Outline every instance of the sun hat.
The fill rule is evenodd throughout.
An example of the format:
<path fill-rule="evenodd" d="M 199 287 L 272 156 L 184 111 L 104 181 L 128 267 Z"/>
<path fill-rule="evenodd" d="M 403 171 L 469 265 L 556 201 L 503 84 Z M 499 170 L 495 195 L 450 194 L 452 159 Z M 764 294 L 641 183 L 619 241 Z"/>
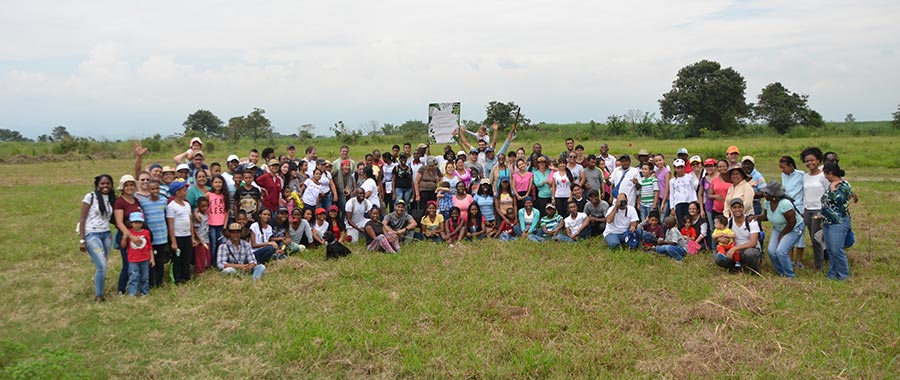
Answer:
<path fill-rule="evenodd" d="M 169 172 L 175 172 L 175 169 L 169 166 L 163 166 L 162 168 L 162 172 L 164 173 Z"/>
<path fill-rule="evenodd" d="M 482 185 L 486 185 L 484 184 L 490 185 L 490 180 L 487 178 L 483 178 L 480 180 L 480 184 Z"/>
<path fill-rule="evenodd" d="M 649 154 L 647 150 L 645 149 L 640 149 L 638 153 L 638 156 L 648 156 Z"/>
<path fill-rule="evenodd" d="M 128 182 L 136 182 L 134 177 L 130 174 L 126 174 L 122 176 L 121 175 L 120 180 L 117 188 L 120 192 L 124 188 L 124 184 Z"/>
<path fill-rule="evenodd" d="M 466 155 L 467 154 L 463 151 L 461 150 L 459 151 L 458 151 L 456 155 L 459 156 L 463 155 L 462 156 Z"/>
<path fill-rule="evenodd" d="M 424 149 L 428 147 L 428 145 L 424 143 L 420 143 L 419 145 L 418 143 L 417 149 Z"/>
<path fill-rule="evenodd" d="M 770 195 L 774 197 L 779 198 L 785 196 L 785 191 L 783 187 L 779 181 L 772 181 L 768 182 L 767 186 L 759 190 L 761 194 Z"/>
<path fill-rule="evenodd" d="M 743 168 L 739 165 L 733 165 L 728 169 L 727 174 L 727 175 L 721 178 L 725 182 L 732 183 L 731 180 L 731 175 L 733 171 L 737 170 L 741 173 L 744 178 L 744 180 L 746 180 L 750 179 L 750 177 Z"/>
<path fill-rule="evenodd" d="M 131 212 L 129 216 L 129 221 L 132 222 L 138 221 L 143 222 L 145 221 L 143 213 L 139 212 Z"/>
<path fill-rule="evenodd" d="M 199 151 L 194 152 L 192 156 L 192 158 L 197 156 L 201 156 L 201 157 L 205 158 L 205 156 L 203 152 L 198 150 Z"/>
<path fill-rule="evenodd" d="M 747 155 L 742 157 L 741 162 L 748 161 L 749 161 L 755 165 L 755 159 L 751 156 Z"/>

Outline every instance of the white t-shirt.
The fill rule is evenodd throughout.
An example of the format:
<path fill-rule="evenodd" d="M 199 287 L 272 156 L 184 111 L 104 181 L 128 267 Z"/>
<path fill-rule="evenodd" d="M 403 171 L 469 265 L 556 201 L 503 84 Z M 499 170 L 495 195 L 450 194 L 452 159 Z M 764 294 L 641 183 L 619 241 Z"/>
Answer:
<path fill-rule="evenodd" d="M 323 192 L 321 185 L 316 183 L 312 178 L 307 178 L 304 183 L 305 187 L 306 187 L 302 195 L 301 200 L 306 204 L 314 206 L 318 204 L 319 199 L 319 195 Z"/>
<path fill-rule="evenodd" d="M 640 175 L 640 170 L 632 167 L 633 168 L 626 168 L 627 172 L 621 168 L 616 168 L 612 174 L 610 179 L 613 189 L 619 183 L 619 194 L 625 194 L 629 205 L 634 205 L 637 198 L 637 190 L 632 180 L 633 179 L 637 179 L 639 184 L 641 178 Z M 624 174 L 624 180 L 622 178 Z"/>
<path fill-rule="evenodd" d="M 320 179 L 319 183 L 321 187 L 320 186 L 320 191 L 324 194 L 328 195 L 331 191 L 331 185 L 332 177 L 331 173 L 326 171 L 327 172 L 323 173 Z"/>
<path fill-rule="evenodd" d="M 329 224 L 327 220 L 323 221 L 322 225 L 318 225 L 318 221 L 314 221 L 312 224 L 313 231 L 317 236 L 321 238 L 323 237 L 325 232 L 329 231 Z"/>
<path fill-rule="evenodd" d="M 552 177 L 554 181 L 556 186 L 554 196 L 556 198 L 568 198 L 571 194 L 571 187 L 572 183 L 569 179 L 564 170 L 560 170 L 553 172 Z"/>
<path fill-rule="evenodd" d="M 352 220 L 354 224 L 363 229 L 368 219 L 365 218 L 365 213 L 369 211 L 372 207 L 372 203 L 365 199 L 360 203 L 355 196 L 346 202 L 345 207 L 345 211 L 346 215 L 350 215 L 352 212 Z M 345 223 L 349 230 L 352 228 L 349 223 Z"/>
<path fill-rule="evenodd" d="M 89 208 L 84 228 L 85 234 L 91 233 L 106 232 L 110 231 L 109 215 L 112 215 L 113 211 L 113 206 L 110 204 L 108 195 L 102 195 L 99 199 L 95 193 L 87 193 L 83 199 L 83 203 L 89 205 Z M 107 217 L 102 217 L 99 207 L 99 201 L 105 202 L 105 208 L 107 212 Z"/>
<path fill-rule="evenodd" d="M 222 175 L 225 181 L 230 193 L 233 194 L 236 188 L 235 186 L 235 182 L 232 174 L 231 174 L 227 172 L 224 172 L 220 175 Z"/>
<path fill-rule="evenodd" d="M 730 222 L 731 228 L 735 235 L 734 242 L 736 246 L 748 243 L 750 240 L 751 234 L 760 232 L 760 228 L 759 223 L 755 221 L 748 223 L 745 216 L 745 221 L 743 225 L 739 225 L 732 219 L 728 222 Z M 761 247 L 761 243 L 758 240 L 757 247 Z"/>
<path fill-rule="evenodd" d="M 380 206 L 380 202 L 377 184 L 374 179 L 368 178 L 363 183 L 360 187 L 366 192 L 371 192 L 371 195 L 366 199 L 374 206 Z"/>
<path fill-rule="evenodd" d="M 676 204 L 689 203 L 697 201 L 697 192 L 696 192 L 698 180 L 693 174 L 685 174 L 681 177 L 672 177 L 669 182 L 669 195 L 670 207 L 675 207 Z"/>
<path fill-rule="evenodd" d="M 607 169 L 608 173 L 612 173 L 616 168 L 615 164 L 617 160 L 614 156 L 610 154 L 606 157 L 605 158 L 601 156 L 598 155 L 597 158 L 601 160 Z"/>
<path fill-rule="evenodd" d="M 180 205 L 175 201 L 170 201 L 166 207 L 166 219 L 173 219 L 173 225 L 174 235 L 177 237 L 187 237 L 191 236 L 191 209 L 190 204 L 186 201 L 184 201 L 184 205 Z"/>
<path fill-rule="evenodd" d="M 584 223 L 587 218 L 587 214 L 582 212 L 578 212 L 573 220 L 572 215 L 568 217 L 564 218 L 565 227 L 569 233 L 573 233 L 577 231 Z"/>
<path fill-rule="evenodd" d="M 829 184 L 824 176 L 824 172 L 820 172 L 816 175 L 810 175 L 809 173 L 805 173 L 803 177 L 803 204 L 805 210 L 812 210 L 816 211 L 822 209 L 821 198 L 822 196 L 828 188 Z"/>
<path fill-rule="evenodd" d="M 258 222 L 254 222 L 249 229 L 255 235 L 255 244 L 262 244 L 268 242 L 273 234 L 273 228 L 267 224 L 261 229 Z"/>
<path fill-rule="evenodd" d="M 581 174 L 584 169 L 584 168 L 581 164 L 576 164 L 574 168 L 573 168 L 566 166 L 572 174 L 573 177 L 575 182 L 576 183 L 580 182 Z"/>
<path fill-rule="evenodd" d="M 604 237 L 610 234 L 622 234 L 629 230 L 632 222 L 638 222 L 639 220 L 638 213 L 634 207 L 630 205 L 628 205 L 625 210 L 618 210 L 614 218 L 612 223 L 608 223 L 603 234 Z M 616 207 L 610 207 L 606 215 L 607 217 L 618 208 Z"/>

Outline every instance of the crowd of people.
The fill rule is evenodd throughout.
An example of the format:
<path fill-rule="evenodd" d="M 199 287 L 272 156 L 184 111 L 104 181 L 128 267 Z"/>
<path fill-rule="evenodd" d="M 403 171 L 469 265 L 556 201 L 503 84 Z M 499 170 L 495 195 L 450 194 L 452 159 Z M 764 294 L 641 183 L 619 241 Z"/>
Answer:
<path fill-rule="evenodd" d="M 375 150 L 352 158 L 349 145 L 340 147 L 339 157 L 329 160 L 319 156 L 315 146 L 308 146 L 300 157 L 292 144 L 281 154 L 272 148 L 251 149 L 244 158 L 231 153 L 223 164 L 207 159 L 200 137 L 192 139 L 187 150 L 173 157 L 171 166 L 154 163 L 144 168 L 145 148 L 135 143 L 134 174 L 123 174 L 115 185 L 111 174 L 94 177 L 94 190 L 84 196 L 81 208 L 80 249 L 89 254 L 95 265 L 95 300 L 102 302 L 109 254 L 114 248 L 120 252 L 123 266 L 116 289 L 122 294 L 143 295 L 169 281 L 179 284 L 208 269 L 261 278 L 268 262 L 308 249 L 337 244 L 364 242 L 366 250 L 398 253 L 405 244 L 420 241 L 453 245 L 484 239 L 574 242 L 603 242 L 607 247 L 644 250 L 681 260 L 687 255 L 709 252 L 715 265 L 731 270 L 759 273 L 764 244 L 777 276 L 793 277 L 802 264 L 807 239 L 813 247 L 813 269 L 821 270 L 829 259 L 828 278 L 847 279 L 850 270 L 844 248 L 853 243 L 849 205 L 857 200 L 840 167 L 837 154 L 810 147 L 799 153 L 804 172 L 791 155 L 779 158 L 780 180 L 768 180 L 756 169 L 754 156 L 743 155 L 737 146 L 728 147 L 722 158 L 691 156 L 686 148 L 678 149 L 670 165 L 664 153 L 638 152 L 633 162 L 630 154 L 613 155 L 604 143 L 594 155 L 569 137 L 560 155 L 546 155 L 539 143 L 509 151 L 516 136 L 515 126 L 498 142 L 498 125 L 472 132 L 462 128 L 457 132 L 459 152 L 450 144 L 435 153 L 429 143 L 395 145 L 385 151 Z M 767 246 L 760 222 L 766 221 L 772 226 Z"/>

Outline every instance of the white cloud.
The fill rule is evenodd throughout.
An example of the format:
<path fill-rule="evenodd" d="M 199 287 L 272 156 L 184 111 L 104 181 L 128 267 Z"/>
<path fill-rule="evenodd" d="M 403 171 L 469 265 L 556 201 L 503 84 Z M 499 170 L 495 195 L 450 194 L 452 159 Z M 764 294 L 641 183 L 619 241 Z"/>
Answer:
<path fill-rule="evenodd" d="M 28 3 L 9 5 L 0 19 L 0 125 L 34 136 L 62 123 L 77 133 L 121 137 L 177 132 L 186 115 L 199 108 L 209 109 L 224 119 L 249 112 L 254 107 L 265 108 L 277 129 L 288 133 L 301 123 L 315 123 L 322 134 L 338 118 L 355 127 L 370 119 L 393 123 L 423 117 L 429 101 L 462 100 L 464 117 L 479 119 L 488 100 L 515 100 L 532 120 L 558 121 L 595 120 L 633 108 L 656 112 L 658 97 L 669 88 L 679 68 L 702 59 L 713 59 L 742 73 L 748 81 L 747 99 L 752 101 L 765 84 L 779 80 L 791 90 L 809 94 L 812 105 L 831 120 L 852 112 L 860 119 L 885 119 L 900 100 L 900 77 L 897 73 L 900 29 L 893 20 L 900 6 L 887 1 L 702 1 L 650 1 L 627 3 L 568 1 L 462 1 L 446 5 L 407 1 L 359 2 L 148 2 Z M 138 127 L 118 129 L 130 120 Z"/>

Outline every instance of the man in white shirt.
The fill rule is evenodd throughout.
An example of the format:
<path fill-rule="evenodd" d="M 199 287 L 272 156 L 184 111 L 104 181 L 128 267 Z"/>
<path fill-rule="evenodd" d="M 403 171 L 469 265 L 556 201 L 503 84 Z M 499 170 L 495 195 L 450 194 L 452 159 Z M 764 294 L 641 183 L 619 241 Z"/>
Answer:
<path fill-rule="evenodd" d="M 582 212 L 578 212 L 577 202 L 571 201 L 567 204 L 569 215 L 563 221 L 565 228 L 565 233 L 556 235 L 557 240 L 565 242 L 575 242 L 582 239 L 585 239 L 591 236 L 591 228 L 587 214 Z"/>
<path fill-rule="evenodd" d="M 611 249 L 619 247 L 626 243 L 625 239 L 628 232 L 634 235 L 634 237 L 639 242 L 642 236 L 643 231 L 636 228 L 639 221 L 638 213 L 634 206 L 629 204 L 624 194 L 619 194 L 616 202 L 615 207 L 610 207 L 607 213 L 606 220 L 607 224 L 603 234 L 608 247 Z"/>
<path fill-rule="evenodd" d="M 600 155 L 596 157 L 605 165 L 608 172 L 612 173 L 616 167 L 616 159 L 614 155 L 609 155 L 609 149 L 608 144 L 604 143 L 600 145 Z"/>
<path fill-rule="evenodd" d="M 618 186 L 618 195 L 625 194 L 628 205 L 633 206 L 639 200 L 638 193 L 641 176 L 639 168 L 634 168 L 630 166 L 631 160 L 629 155 L 626 154 L 619 157 L 620 166 L 613 171 L 607 184 L 612 187 L 612 192 L 615 193 Z"/>
<path fill-rule="evenodd" d="M 345 223 L 347 234 L 351 238 L 351 242 L 357 242 L 365 234 L 364 229 L 369 220 L 366 217 L 366 213 L 374 206 L 365 198 L 365 190 L 358 188 L 355 191 L 355 197 L 347 201 L 345 205 Z"/>

